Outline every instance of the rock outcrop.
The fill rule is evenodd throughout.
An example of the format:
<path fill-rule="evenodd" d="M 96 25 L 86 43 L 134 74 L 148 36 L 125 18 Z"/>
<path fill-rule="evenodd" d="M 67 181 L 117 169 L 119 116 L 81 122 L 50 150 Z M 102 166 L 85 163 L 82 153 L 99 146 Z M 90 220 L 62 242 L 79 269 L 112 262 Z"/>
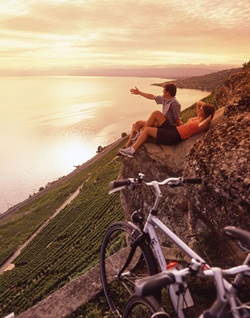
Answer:
<path fill-rule="evenodd" d="M 198 177 L 204 179 L 203 186 L 188 186 L 185 190 L 181 188 L 173 189 L 162 187 L 163 199 L 159 213 L 160 219 L 187 243 L 199 230 L 208 231 L 218 244 L 216 248 L 220 251 L 219 242 L 221 242 L 222 251 L 225 240 L 221 240 L 222 230 L 225 225 L 232 225 L 250 230 L 250 201 L 249 197 L 250 177 L 249 167 L 250 157 L 250 70 L 242 71 L 228 78 L 217 93 L 216 98 L 220 108 L 216 113 L 212 126 L 208 132 L 196 135 L 176 146 L 163 146 L 148 142 L 143 145 L 136 154 L 135 159 L 123 158 L 122 178 L 136 177 L 139 172 L 145 174 L 145 181 L 162 180 L 168 177 L 175 176 Z M 126 190 L 122 197 L 128 219 L 132 211 L 142 207 L 142 203 L 137 200 L 141 195 L 136 191 Z M 144 206 L 148 206 L 152 201 L 152 195 L 148 189 L 143 189 L 143 196 Z M 169 242 L 163 242 L 170 246 Z"/>

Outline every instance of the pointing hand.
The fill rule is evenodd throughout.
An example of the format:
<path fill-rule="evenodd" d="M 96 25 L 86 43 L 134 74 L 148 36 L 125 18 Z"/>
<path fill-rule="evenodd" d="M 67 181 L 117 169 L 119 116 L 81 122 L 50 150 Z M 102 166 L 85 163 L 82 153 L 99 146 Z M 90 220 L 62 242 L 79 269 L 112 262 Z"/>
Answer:
<path fill-rule="evenodd" d="M 138 95 L 140 91 L 139 90 L 136 86 L 135 88 L 131 88 L 130 90 L 131 94 L 133 94 Z"/>

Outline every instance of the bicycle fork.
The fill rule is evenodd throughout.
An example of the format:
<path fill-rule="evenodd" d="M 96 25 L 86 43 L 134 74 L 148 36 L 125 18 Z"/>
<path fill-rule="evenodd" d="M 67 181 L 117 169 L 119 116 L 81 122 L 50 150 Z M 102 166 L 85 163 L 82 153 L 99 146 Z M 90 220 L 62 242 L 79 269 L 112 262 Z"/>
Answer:
<path fill-rule="evenodd" d="M 175 310 L 178 315 L 178 318 L 183 318 L 185 317 L 183 311 L 183 309 L 190 307 L 192 307 L 194 304 L 191 294 L 186 283 L 181 283 L 183 284 L 173 284 L 168 287 L 170 298 Z M 151 227 L 148 227 L 148 233 L 151 239 L 151 242 L 156 255 L 160 266 L 162 271 L 164 271 L 168 269 L 166 261 L 163 253 L 161 247 L 160 243 L 153 226 L 149 226 Z M 172 268 L 173 269 L 177 267 Z"/>
<path fill-rule="evenodd" d="M 130 265 L 131 261 L 132 260 L 135 253 L 136 249 L 145 239 L 145 234 L 143 233 L 138 235 L 132 245 L 127 259 L 125 263 L 119 272 L 117 276 L 117 277 L 126 276 L 126 273 L 122 274 L 126 268 Z"/>

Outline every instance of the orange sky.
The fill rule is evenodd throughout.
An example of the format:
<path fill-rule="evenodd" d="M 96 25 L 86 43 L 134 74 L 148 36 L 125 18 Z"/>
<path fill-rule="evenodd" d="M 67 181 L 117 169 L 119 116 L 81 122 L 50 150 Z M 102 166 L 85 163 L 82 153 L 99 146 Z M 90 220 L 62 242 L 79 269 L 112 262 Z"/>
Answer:
<path fill-rule="evenodd" d="M 100 1 L 92 0 L 1 0 L 0 5 L 0 75 L 9 74 L 21 74 L 25 71 L 47 73 L 65 73 L 76 70 L 97 69 L 119 67 L 130 68 L 139 67 L 188 65 L 208 65 L 233 66 L 239 67 L 250 59 L 250 9 L 249 0 L 160 0 L 141 0 L 136 1 L 126 0 L 104 0 Z"/>

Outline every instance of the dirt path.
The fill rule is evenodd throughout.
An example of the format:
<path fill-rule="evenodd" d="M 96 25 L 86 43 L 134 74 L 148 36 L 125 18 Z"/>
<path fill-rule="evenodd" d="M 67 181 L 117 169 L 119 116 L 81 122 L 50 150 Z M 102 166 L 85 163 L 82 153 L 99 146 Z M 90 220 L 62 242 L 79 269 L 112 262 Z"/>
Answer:
<path fill-rule="evenodd" d="M 6 260 L 0 268 L 0 275 L 4 273 L 4 271 L 13 269 L 14 267 L 15 266 L 11 266 L 16 257 L 18 257 L 23 249 L 34 239 L 49 222 L 68 204 L 77 196 L 82 188 L 83 184 L 61 205 L 40 227 L 29 237 L 29 239 L 24 242 L 10 257 Z M 86 180 L 85 184 L 88 180 Z"/>

